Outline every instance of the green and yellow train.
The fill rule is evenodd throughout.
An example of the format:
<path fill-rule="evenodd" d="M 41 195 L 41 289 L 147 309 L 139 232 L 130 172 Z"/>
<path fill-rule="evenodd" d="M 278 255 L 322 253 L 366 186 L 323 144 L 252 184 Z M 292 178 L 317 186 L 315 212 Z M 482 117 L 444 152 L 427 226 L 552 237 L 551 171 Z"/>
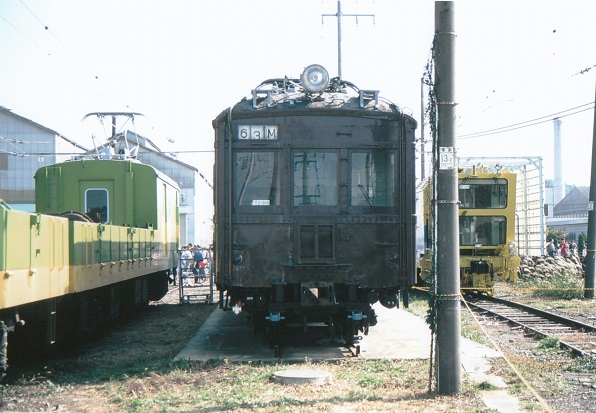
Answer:
<path fill-rule="evenodd" d="M 460 285 L 462 292 L 481 292 L 493 295 L 495 281 L 517 282 L 517 274 L 520 261 L 515 243 L 516 195 L 516 174 L 509 172 L 492 172 L 485 170 L 468 170 L 459 172 L 458 177 L 459 207 L 459 244 L 460 266 Z M 419 262 L 419 276 L 421 283 L 430 284 L 433 278 L 434 258 L 435 218 L 433 210 L 433 185 L 430 181 L 423 189 L 424 250 Z"/>
<path fill-rule="evenodd" d="M 44 167 L 35 172 L 36 214 L 12 210 L 2 202 L 0 206 L 0 271 L 2 287 L 0 293 L 0 376 L 6 371 L 8 333 L 13 332 L 18 341 L 36 348 L 64 342 L 79 333 L 92 333 L 109 322 L 147 304 L 151 300 L 160 300 L 167 292 L 170 273 L 176 270 L 179 235 L 178 209 L 179 189 L 176 183 L 152 167 L 131 159 L 82 159 Z"/>

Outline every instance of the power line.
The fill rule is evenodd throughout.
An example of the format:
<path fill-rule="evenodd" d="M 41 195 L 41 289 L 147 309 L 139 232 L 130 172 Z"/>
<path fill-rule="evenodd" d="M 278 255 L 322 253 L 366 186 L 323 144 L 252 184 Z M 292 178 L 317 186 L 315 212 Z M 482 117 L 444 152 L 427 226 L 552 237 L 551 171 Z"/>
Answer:
<path fill-rule="evenodd" d="M 24 33 L 21 31 L 7 20 L 6 18 L 1 15 L 0 14 L 0 18 L 6 22 L 10 27 L 22 36 L 29 42 L 43 53 L 49 56 L 50 56 L 50 53 L 45 50 L 41 47 Z"/>
<path fill-rule="evenodd" d="M 589 105 L 594 105 L 594 102 L 590 102 L 585 104 L 555 113 L 530 120 L 506 126 L 484 131 L 467 134 L 458 136 L 458 139 L 469 139 L 487 136 L 502 133 L 533 126 L 543 123 L 550 122 L 554 117 L 561 118 L 577 114 L 585 111 L 594 109 L 594 106 L 584 108 Z M 571 111 L 575 111 L 575 112 L 564 114 Z M 577 111 L 576 109 L 585 108 Z"/>
<path fill-rule="evenodd" d="M 61 39 L 57 37 L 57 36 L 53 31 L 49 29 L 48 25 L 43 22 L 23 0 L 20 0 L 20 2 L 30 13 L 43 27 L 43 28 L 51 34 L 57 42 L 59 42 L 76 60 L 76 56 L 72 52 Z"/>
<path fill-rule="evenodd" d="M 0 18 L 6 22 L 9 26 L 42 53 L 69 72 L 74 74 L 73 67 L 78 65 L 78 69 L 84 77 L 90 76 L 95 79 L 99 79 L 98 75 L 94 74 L 90 67 L 80 60 L 56 34 L 52 31 L 49 28 L 22 0 L 21 3 L 38 22 L 42 25 L 45 30 L 49 32 L 60 45 L 71 55 L 74 60 L 75 64 L 69 64 L 57 58 L 49 50 L 42 47 L 35 41 L 5 18 L 4 16 L 0 15 Z"/>

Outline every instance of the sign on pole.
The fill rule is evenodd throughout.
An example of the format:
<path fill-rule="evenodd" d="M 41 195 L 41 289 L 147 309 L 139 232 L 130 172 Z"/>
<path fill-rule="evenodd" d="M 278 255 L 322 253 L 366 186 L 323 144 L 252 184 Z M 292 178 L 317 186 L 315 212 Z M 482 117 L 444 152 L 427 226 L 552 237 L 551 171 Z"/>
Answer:
<path fill-rule="evenodd" d="M 451 170 L 455 169 L 455 155 L 453 147 L 439 147 L 439 170 Z"/>

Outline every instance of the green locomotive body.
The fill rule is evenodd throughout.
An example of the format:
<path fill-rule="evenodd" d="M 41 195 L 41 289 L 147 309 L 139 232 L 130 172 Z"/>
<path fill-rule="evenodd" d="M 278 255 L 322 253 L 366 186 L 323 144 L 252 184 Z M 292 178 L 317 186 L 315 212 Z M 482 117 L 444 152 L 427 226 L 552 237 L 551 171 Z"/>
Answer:
<path fill-rule="evenodd" d="M 8 332 L 16 331 L 29 346 L 37 347 L 60 342 L 69 338 L 73 332 L 91 332 L 133 309 L 145 306 L 149 300 L 160 300 L 167 292 L 170 273 L 176 271 L 179 239 L 179 189 L 176 183 L 152 167 L 133 160 L 81 159 L 40 168 L 36 174 L 36 213 L 14 211 L 3 205 L 0 209 L 0 271 L 3 287 L 0 293 L 0 333 L 6 341 Z M 0 376 L 6 368 L 6 346 L 0 352 Z"/>

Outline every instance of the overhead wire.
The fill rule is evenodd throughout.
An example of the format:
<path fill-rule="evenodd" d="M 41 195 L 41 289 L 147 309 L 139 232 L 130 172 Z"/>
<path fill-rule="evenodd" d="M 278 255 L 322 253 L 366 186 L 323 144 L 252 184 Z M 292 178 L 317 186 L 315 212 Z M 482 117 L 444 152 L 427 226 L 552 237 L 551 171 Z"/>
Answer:
<path fill-rule="evenodd" d="M 3 20 L 14 30 L 40 51 L 48 56 L 52 55 L 51 54 L 40 46 L 34 41 L 24 33 L 6 19 L 4 16 L 0 15 L 0 18 Z"/>
<path fill-rule="evenodd" d="M 586 111 L 594 109 L 594 101 L 592 101 L 575 107 L 551 114 L 530 120 L 510 125 L 497 128 L 458 136 L 458 139 L 469 139 L 487 136 L 511 131 L 533 126 L 551 121 L 555 118 L 561 118 L 574 115 Z M 572 111 L 574 112 L 565 114 L 565 113 Z M 590 105 L 592 106 L 585 108 Z"/>
<path fill-rule="evenodd" d="M 37 15 L 24 1 L 25 0 L 20 0 L 20 2 L 29 12 L 43 27 L 45 30 L 49 32 L 52 37 L 54 37 L 55 40 L 63 46 L 65 50 L 67 50 L 76 60 L 76 56 L 74 54 L 60 38 L 55 34 L 53 30 L 50 30 L 49 26 L 40 19 Z"/>
<path fill-rule="evenodd" d="M 23 0 L 19 1 L 26 9 L 42 26 L 54 39 L 57 42 L 70 54 L 73 59 L 73 63 L 68 63 L 58 58 L 48 49 L 42 47 L 34 40 L 4 17 L 5 16 L 0 15 L 0 19 L 1 19 L 26 40 L 43 54 L 50 58 L 68 72 L 75 74 L 74 68 L 78 66 L 78 70 L 83 77 L 90 76 L 95 79 L 99 79 L 99 75 L 92 73 L 95 71 L 88 66 L 85 62 L 78 58 L 72 51 L 49 27 Z"/>

